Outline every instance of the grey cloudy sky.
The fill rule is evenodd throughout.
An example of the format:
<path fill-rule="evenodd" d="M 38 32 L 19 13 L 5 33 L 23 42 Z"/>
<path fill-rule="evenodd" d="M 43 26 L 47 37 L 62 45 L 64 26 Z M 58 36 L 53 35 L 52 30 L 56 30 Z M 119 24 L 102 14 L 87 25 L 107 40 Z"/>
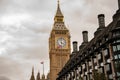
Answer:
<path fill-rule="evenodd" d="M 45 73 L 46 75 L 49 71 L 49 65 L 48 40 L 50 32 L 52 28 L 54 16 L 57 8 L 57 0 L 0 0 L 0 51 L 0 80 L 29 80 L 31 75 L 31 69 L 33 65 L 35 68 L 35 75 L 39 70 L 42 75 L 42 66 L 39 62 L 44 61 L 45 65 Z M 98 26 L 97 15 L 103 13 L 105 14 L 106 20 L 106 25 L 112 21 L 112 16 L 116 11 L 118 9 L 117 0 L 62 0 L 60 1 L 61 5 L 61 9 L 65 17 L 65 23 L 68 27 L 70 31 L 71 35 L 71 40 L 74 41 L 78 41 L 80 46 L 82 39 L 82 34 L 81 34 L 83 30 L 88 30 L 89 32 L 89 41 L 93 36 L 94 31 L 98 28 Z"/>

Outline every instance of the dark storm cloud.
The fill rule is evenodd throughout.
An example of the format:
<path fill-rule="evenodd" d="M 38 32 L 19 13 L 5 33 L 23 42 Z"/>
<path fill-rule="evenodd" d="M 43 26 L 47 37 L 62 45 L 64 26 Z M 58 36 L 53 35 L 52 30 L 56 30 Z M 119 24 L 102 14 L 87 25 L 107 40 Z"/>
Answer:
<path fill-rule="evenodd" d="M 13 26 L 9 26 L 9 28 L 4 30 L 3 26 L 2 29 L 3 27 L 2 31 L 3 29 L 5 33 L 6 31 L 9 35 L 10 37 L 11 35 L 11 39 L 10 39 L 4 44 L 2 45 L 6 46 L 6 51 L 10 53 L 8 54 L 11 54 L 11 56 L 14 55 L 19 55 L 21 57 L 29 59 L 30 57 L 30 59 L 33 58 L 33 59 L 40 58 L 40 55 L 45 56 L 43 55 L 47 55 L 46 49 L 43 47 L 45 47 L 47 46 L 43 44 L 47 42 L 48 42 L 47 39 L 48 35 L 46 31 L 49 31 L 46 28 L 46 26 L 43 26 L 43 28 L 41 28 L 34 25 L 34 26 L 29 26 L 31 27 L 26 26 L 22 26 L 16 31 L 15 31 L 17 28 Z M 41 53 L 39 52 L 46 53 L 42 55 L 43 54 L 39 54 Z M 38 28 L 36 29 L 35 27 L 36 27 Z M 13 31 L 12 29 L 13 27 Z M 39 41 L 39 45 L 38 43 Z"/>
<path fill-rule="evenodd" d="M 0 73 L 1 77 L 0 75 L 0 80 L 5 80 L 3 79 L 7 80 L 15 80 L 18 78 L 16 77 L 22 76 L 22 68 L 18 67 L 22 64 L 18 63 L 17 59 L 16 61 L 11 59 L 10 58 L 10 54 L 9 56 L 5 56 L 4 58 L 4 56 L 0 56 L 0 64 L 1 62 L 0 67 Z M 18 72 L 19 74 L 20 75 L 17 74 Z M 22 77 L 21 79 L 23 79 Z M 11 79 L 9 79 L 9 78 L 10 78 Z"/>
<path fill-rule="evenodd" d="M 53 6 L 50 0 L 48 4 L 47 0 L 31 0 L 27 1 L 23 0 L 1 0 L 0 10 L 1 12 L 0 13 L 1 15 L 0 16 L 7 14 L 11 14 L 22 13 L 28 13 L 35 16 L 39 16 L 39 17 L 44 14 L 48 15 L 47 14 L 47 11 L 51 12 L 51 8 L 52 10 L 51 6 Z"/>
<path fill-rule="evenodd" d="M 49 21 L 43 22 L 39 22 L 35 21 L 37 22 L 33 21 L 35 22 L 31 21 L 32 22 L 28 22 L 21 24 L 26 27 L 28 27 L 26 28 L 32 31 L 37 33 L 41 33 L 45 34 L 49 32 L 50 30 L 50 24 L 49 26 L 50 22 Z"/>
<path fill-rule="evenodd" d="M 42 67 L 36 66 L 37 63 L 38 64 L 42 61 L 46 61 L 45 64 L 46 64 L 45 69 L 48 70 L 49 68 L 48 64 L 49 62 L 48 58 L 49 59 L 48 55 L 49 53 L 48 47 L 48 42 L 50 31 L 52 28 L 57 4 L 57 0 L 0 0 L 0 37 L 1 35 L 0 44 L 0 75 L 2 75 L 7 78 L 13 80 L 29 80 L 31 73 L 31 67 L 35 65 L 36 68 L 35 70 L 42 69 Z M 61 0 L 61 9 L 65 17 L 65 21 L 66 25 L 70 30 L 71 36 L 72 41 L 77 40 L 81 45 L 82 39 L 82 34 L 81 34 L 83 30 L 88 30 L 89 32 L 89 38 L 90 40 L 93 36 L 94 31 L 98 28 L 97 15 L 101 13 L 105 13 L 106 17 L 106 24 L 107 24 L 112 20 L 111 16 L 114 14 L 117 9 L 117 5 L 113 5 L 113 4 L 117 4 L 117 0 L 111 0 L 113 1 L 107 0 Z M 49 71 L 45 71 L 46 74 Z"/>
<path fill-rule="evenodd" d="M 90 40 L 93 36 L 93 34 L 98 27 L 99 26 L 98 23 L 97 15 L 100 14 L 105 14 L 105 21 L 107 22 L 105 22 L 107 26 L 112 20 L 112 17 L 111 17 L 115 12 L 117 9 L 117 5 L 115 6 L 113 6 L 113 4 L 117 4 L 117 0 L 113 1 L 105 0 L 106 1 L 102 0 L 80 0 L 82 1 L 76 0 L 75 2 L 77 3 L 73 4 L 73 2 L 72 0 L 71 3 L 68 3 L 69 8 L 70 7 L 71 7 L 68 11 L 66 7 L 67 7 L 66 5 L 65 8 L 67 10 L 65 15 L 67 19 L 67 21 L 68 21 L 70 22 L 66 22 L 70 25 L 70 29 L 72 33 L 72 35 L 76 35 L 75 34 L 79 36 L 80 37 L 78 41 L 81 42 L 82 42 L 82 36 L 80 36 L 81 32 L 84 30 L 88 30 L 90 34 L 89 37 Z M 72 39 L 75 39 L 75 36 L 73 36 Z M 72 15 L 73 16 L 68 16 L 68 14 Z M 75 6 L 71 6 L 72 4 Z M 76 22 L 80 21 L 79 22 L 79 23 Z M 91 29 L 92 27 L 92 31 Z M 76 23 L 78 24 L 75 24 Z M 77 28 L 74 28 L 75 27 Z M 77 33 L 74 33 L 75 32 Z M 77 40 L 77 37 L 76 38 Z"/>
<path fill-rule="evenodd" d="M 4 76 L 0 76 L 0 80 L 11 80 L 9 78 Z"/>
<path fill-rule="evenodd" d="M 44 73 L 48 72 L 48 39 L 49 33 L 52 25 L 51 22 L 51 13 L 55 11 L 56 7 L 56 6 L 57 5 L 52 5 L 53 3 L 51 1 L 47 2 L 49 0 L 31 0 L 27 1 L 23 0 L 3 0 L 2 4 L 0 7 L 0 12 L 1 10 L 0 17 L 0 35 L 2 39 L 1 41 L 0 39 L 0 48 L 2 48 L 0 54 L 0 63 L 3 63 L 1 64 L 0 65 L 0 75 L 10 77 L 11 80 L 27 80 L 30 78 L 31 72 L 31 67 L 33 66 L 37 67 L 35 65 L 40 63 L 40 61 L 47 61 L 47 62 L 44 63 L 47 64 L 47 66 L 44 67 L 47 68 Z M 40 69 L 39 65 L 35 70 L 36 70 Z M 54 10 L 53 8 L 55 6 Z M 52 14 L 53 15 L 56 13 Z M 19 72 L 19 76 L 18 74 Z"/>

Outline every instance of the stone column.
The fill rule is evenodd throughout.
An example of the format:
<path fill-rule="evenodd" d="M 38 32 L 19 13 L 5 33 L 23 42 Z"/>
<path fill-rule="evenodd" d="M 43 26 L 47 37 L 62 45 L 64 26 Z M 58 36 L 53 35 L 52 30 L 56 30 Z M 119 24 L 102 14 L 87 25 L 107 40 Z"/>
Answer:
<path fill-rule="evenodd" d="M 115 75 L 116 77 L 116 72 L 115 74 L 116 70 L 115 72 L 115 67 L 113 59 L 114 59 L 113 56 L 113 52 L 111 44 L 109 44 L 109 50 L 111 61 L 112 72 L 113 76 L 113 80 L 116 80 Z"/>
<path fill-rule="evenodd" d="M 107 76 L 108 77 L 107 75 L 106 68 L 106 66 L 105 68 L 106 64 L 104 52 L 104 49 L 102 49 L 103 60 L 104 66 L 104 71 L 106 79 L 108 80 Z"/>
<path fill-rule="evenodd" d="M 73 80 L 75 80 L 75 70 L 73 70 Z"/>
<path fill-rule="evenodd" d="M 70 80 L 72 80 L 72 72 L 70 72 Z"/>
<path fill-rule="evenodd" d="M 70 73 L 68 73 L 68 77 L 67 80 L 70 80 Z"/>
<path fill-rule="evenodd" d="M 65 78 L 64 80 L 67 80 L 67 75 L 66 73 Z"/>
<path fill-rule="evenodd" d="M 65 75 L 65 79 L 68 80 L 68 73 Z"/>
<path fill-rule="evenodd" d="M 77 80 L 77 67 L 74 72 L 75 72 L 75 80 Z"/>
<path fill-rule="evenodd" d="M 77 66 L 76 74 L 77 80 L 79 79 L 79 66 Z"/>

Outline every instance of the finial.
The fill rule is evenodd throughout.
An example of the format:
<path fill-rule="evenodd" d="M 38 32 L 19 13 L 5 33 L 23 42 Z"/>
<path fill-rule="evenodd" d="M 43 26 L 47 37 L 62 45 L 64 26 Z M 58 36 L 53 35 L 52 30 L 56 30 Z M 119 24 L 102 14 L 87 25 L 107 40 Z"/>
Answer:
<path fill-rule="evenodd" d="M 58 0 L 58 6 L 60 3 L 60 1 Z"/>
<path fill-rule="evenodd" d="M 32 74 L 34 74 L 34 65 L 32 68 Z"/>

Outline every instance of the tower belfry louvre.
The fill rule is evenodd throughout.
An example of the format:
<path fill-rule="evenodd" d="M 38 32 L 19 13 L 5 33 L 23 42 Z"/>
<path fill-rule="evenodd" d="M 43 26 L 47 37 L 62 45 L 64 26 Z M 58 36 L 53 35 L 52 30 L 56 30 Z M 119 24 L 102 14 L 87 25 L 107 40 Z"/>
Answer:
<path fill-rule="evenodd" d="M 70 53 L 70 35 L 69 31 L 66 26 L 64 21 L 64 17 L 60 8 L 60 3 L 58 0 L 57 9 L 54 19 L 54 22 L 51 33 L 50 32 L 49 43 L 49 50 L 50 66 L 50 80 L 56 80 L 57 76 L 57 75 L 64 66 L 69 59 Z"/>

